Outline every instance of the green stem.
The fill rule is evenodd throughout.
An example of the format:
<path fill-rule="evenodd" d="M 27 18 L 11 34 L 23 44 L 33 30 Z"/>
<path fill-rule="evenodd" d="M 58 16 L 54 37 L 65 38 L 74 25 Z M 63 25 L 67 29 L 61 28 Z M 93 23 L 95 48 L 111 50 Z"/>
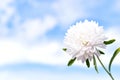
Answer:
<path fill-rule="evenodd" d="M 104 69 L 111 78 L 113 80 L 114 80 L 114 79 L 112 75 L 105 67 L 98 56 L 97 57 L 100 63 Z"/>

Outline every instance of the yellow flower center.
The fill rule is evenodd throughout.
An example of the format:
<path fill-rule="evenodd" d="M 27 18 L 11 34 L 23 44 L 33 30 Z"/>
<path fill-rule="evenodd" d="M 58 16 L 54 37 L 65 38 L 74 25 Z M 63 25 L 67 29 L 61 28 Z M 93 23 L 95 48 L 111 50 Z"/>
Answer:
<path fill-rule="evenodd" d="M 89 42 L 87 41 L 82 41 L 82 44 L 85 46 L 87 46 Z"/>

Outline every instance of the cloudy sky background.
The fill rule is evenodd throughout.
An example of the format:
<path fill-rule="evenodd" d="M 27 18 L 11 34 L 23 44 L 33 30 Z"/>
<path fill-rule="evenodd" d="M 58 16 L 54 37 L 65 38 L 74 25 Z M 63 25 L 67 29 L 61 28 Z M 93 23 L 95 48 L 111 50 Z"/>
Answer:
<path fill-rule="evenodd" d="M 105 73 L 103 69 L 99 65 L 99 74 L 96 73 L 92 65 L 91 64 L 91 68 L 87 69 L 85 65 L 80 62 L 76 62 L 72 67 L 67 67 L 66 65 L 70 57 L 69 55 L 64 53 L 62 50 L 63 46 L 64 47 L 63 43 L 64 35 L 69 26 L 75 24 L 76 22 L 83 21 L 86 19 L 90 20 L 94 20 L 98 22 L 100 26 L 104 26 L 106 33 L 110 39 L 114 37 L 117 41 L 113 44 L 107 47 L 107 50 L 104 50 L 107 54 L 100 57 L 107 68 L 107 66 L 108 62 L 114 51 L 114 50 L 120 46 L 120 32 L 119 34 L 120 26 L 120 0 L 65 0 L 0 0 L 0 80 L 110 80 L 109 76 Z M 113 74 L 116 80 L 120 78 L 118 74 L 120 74 L 120 68 L 119 70 L 120 64 L 119 56 L 117 56 L 113 64 L 112 69 Z"/>

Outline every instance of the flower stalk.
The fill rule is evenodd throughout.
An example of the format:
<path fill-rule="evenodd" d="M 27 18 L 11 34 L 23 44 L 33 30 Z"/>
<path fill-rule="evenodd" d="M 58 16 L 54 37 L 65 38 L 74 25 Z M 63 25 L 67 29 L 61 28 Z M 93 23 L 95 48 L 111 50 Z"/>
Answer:
<path fill-rule="evenodd" d="M 103 68 L 111 78 L 113 80 L 114 80 L 113 76 L 112 75 L 106 68 L 103 64 L 99 57 L 97 55 L 97 58 Z"/>

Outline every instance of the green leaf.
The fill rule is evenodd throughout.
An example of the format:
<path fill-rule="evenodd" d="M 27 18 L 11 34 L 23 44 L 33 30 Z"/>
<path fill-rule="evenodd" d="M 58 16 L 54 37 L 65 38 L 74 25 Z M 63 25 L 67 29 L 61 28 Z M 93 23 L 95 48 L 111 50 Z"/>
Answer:
<path fill-rule="evenodd" d="M 111 44 L 116 41 L 114 40 L 116 39 L 112 39 L 108 41 L 104 41 L 104 44 L 107 45 Z"/>
<path fill-rule="evenodd" d="M 90 63 L 88 59 L 87 58 L 86 63 L 87 67 L 89 68 L 90 67 Z"/>
<path fill-rule="evenodd" d="M 98 69 L 95 56 L 93 56 L 93 61 L 94 67 L 97 73 L 98 73 Z"/>
<path fill-rule="evenodd" d="M 103 51 L 99 50 L 97 50 L 101 53 L 99 54 L 105 54 Z"/>
<path fill-rule="evenodd" d="M 66 51 L 67 49 L 68 48 L 63 48 L 63 51 Z"/>
<path fill-rule="evenodd" d="M 76 56 L 74 59 L 70 59 L 67 65 L 70 66 L 75 62 L 76 58 Z"/>
<path fill-rule="evenodd" d="M 111 58 L 110 62 L 109 63 L 109 71 L 111 71 L 111 66 L 114 59 L 118 54 L 120 51 L 120 47 L 117 49 L 116 49 L 112 57 Z"/>

